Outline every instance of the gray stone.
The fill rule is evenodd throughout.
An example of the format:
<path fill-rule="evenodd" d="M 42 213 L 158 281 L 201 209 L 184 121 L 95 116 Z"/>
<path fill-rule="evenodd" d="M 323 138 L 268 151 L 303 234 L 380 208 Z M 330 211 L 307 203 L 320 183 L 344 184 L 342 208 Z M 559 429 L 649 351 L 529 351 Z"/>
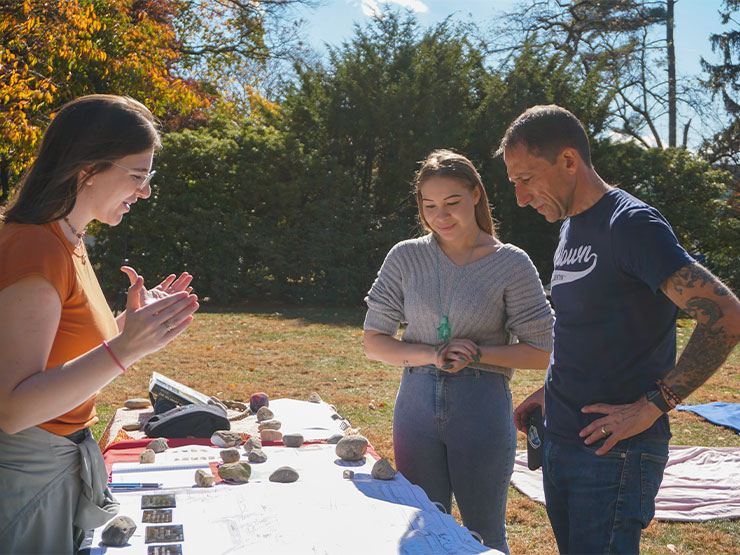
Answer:
<path fill-rule="evenodd" d="M 121 428 L 125 431 L 134 431 L 139 430 L 143 427 L 141 423 L 130 423 L 128 424 L 124 424 Z"/>
<path fill-rule="evenodd" d="M 266 430 L 279 430 L 281 427 L 281 421 L 274 419 L 269 419 L 271 420 L 266 420 L 259 423 L 258 428 L 259 431 Z"/>
<path fill-rule="evenodd" d="M 354 477 L 354 471 L 349 469 L 345 469 L 343 472 L 343 478 L 346 479 L 353 479 Z"/>
<path fill-rule="evenodd" d="M 274 412 L 266 406 L 261 406 L 258 410 L 256 414 L 257 420 L 259 422 L 265 421 L 274 418 Z"/>
<path fill-rule="evenodd" d="M 101 536 L 102 544 L 110 546 L 122 546 L 127 545 L 128 541 L 135 531 L 137 527 L 133 519 L 127 516 L 117 516 L 103 529 Z"/>
<path fill-rule="evenodd" d="M 224 463 L 231 463 L 239 461 L 241 457 L 240 451 L 236 448 L 228 448 L 220 451 L 220 455 Z"/>
<path fill-rule="evenodd" d="M 221 430 L 213 433 L 210 439 L 211 443 L 219 447 L 225 448 L 239 446 L 243 442 L 242 438 L 238 433 L 226 430 Z"/>
<path fill-rule="evenodd" d="M 321 403 L 322 400 L 320 396 L 317 392 L 313 392 L 309 395 L 308 402 L 315 403 Z"/>
<path fill-rule="evenodd" d="M 251 468 L 249 464 L 245 462 L 236 462 L 234 463 L 226 463 L 219 466 L 218 471 L 219 476 L 224 480 L 236 483 L 247 483 L 251 475 Z"/>
<path fill-rule="evenodd" d="M 139 463 L 144 464 L 155 463 L 155 452 L 151 449 L 146 449 L 139 455 Z"/>
<path fill-rule="evenodd" d="M 343 434 L 336 433 L 338 434 L 334 434 L 327 439 L 327 444 L 336 444 L 345 437 Z"/>
<path fill-rule="evenodd" d="M 294 482 L 300 477 L 297 471 L 291 467 L 287 466 L 284 466 L 277 469 L 270 475 L 269 479 L 271 482 L 288 483 Z"/>
<path fill-rule="evenodd" d="M 289 434 L 284 434 L 282 439 L 285 446 L 288 447 L 299 447 L 304 443 L 304 437 L 299 433 L 291 433 Z"/>
<path fill-rule="evenodd" d="M 256 437 L 251 437 L 244 443 L 244 449 L 246 453 L 250 452 L 254 449 L 262 449 L 262 443 L 260 439 Z"/>
<path fill-rule="evenodd" d="M 259 463 L 263 463 L 267 460 L 267 456 L 262 450 L 258 448 L 254 448 L 249 452 L 248 457 L 249 462 Z"/>
<path fill-rule="evenodd" d="M 160 453 L 166 451 L 168 448 L 168 444 L 166 438 L 161 438 L 161 437 L 153 440 L 147 445 L 147 449 L 150 449 L 156 453 Z"/>
<path fill-rule="evenodd" d="M 281 441 L 282 437 L 282 433 L 277 430 L 268 429 L 260 431 L 260 436 L 262 441 Z"/>
<path fill-rule="evenodd" d="M 151 403 L 149 399 L 143 398 L 132 398 L 134 399 L 129 399 L 124 402 L 124 407 L 131 410 L 138 409 L 142 409 L 151 408 Z"/>
<path fill-rule="evenodd" d="M 209 487 L 213 487 L 215 482 L 215 478 L 212 473 L 204 469 L 197 469 L 195 473 L 195 484 L 199 487 L 205 488 Z"/>
<path fill-rule="evenodd" d="M 392 480 L 395 476 L 396 472 L 391 465 L 385 458 L 380 458 L 373 466 L 371 473 L 372 477 L 376 479 L 383 480 Z"/>
<path fill-rule="evenodd" d="M 367 451 L 368 443 L 367 439 L 362 436 L 356 435 L 343 437 L 337 444 L 335 451 L 337 455 L 343 460 L 348 461 L 357 461 L 363 459 Z"/>

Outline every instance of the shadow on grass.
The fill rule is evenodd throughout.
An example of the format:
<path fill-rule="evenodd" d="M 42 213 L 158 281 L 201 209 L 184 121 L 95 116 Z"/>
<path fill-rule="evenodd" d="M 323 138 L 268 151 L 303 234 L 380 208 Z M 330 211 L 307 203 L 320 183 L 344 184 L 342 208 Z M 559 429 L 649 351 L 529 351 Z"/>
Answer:
<path fill-rule="evenodd" d="M 364 320 L 366 309 L 362 307 L 294 307 L 277 304 L 257 304 L 251 303 L 224 306 L 206 302 L 201 304 L 199 313 L 220 314 L 242 313 L 289 320 L 300 319 L 312 324 L 343 325 L 361 327 Z"/>

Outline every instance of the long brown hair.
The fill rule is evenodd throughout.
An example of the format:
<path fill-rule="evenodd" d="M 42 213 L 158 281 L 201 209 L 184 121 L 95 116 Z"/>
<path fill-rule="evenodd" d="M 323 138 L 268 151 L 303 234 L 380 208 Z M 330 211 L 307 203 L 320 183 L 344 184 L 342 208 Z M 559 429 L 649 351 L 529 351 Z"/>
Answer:
<path fill-rule="evenodd" d="M 487 195 L 480 176 L 478 172 L 471 161 L 462 155 L 446 149 L 438 149 L 429 154 L 416 174 L 414 181 L 414 186 L 420 223 L 424 229 L 431 232 L 433 230 L 424 217 L 421 191 L 421 187 L 426 180 L 434 176 L 452 178 L 458 181 L 472 192 L 477 188 L 480 193 L 480 197 L 475 207 L 475 218 L 479 228 L 493 237 L 497 238 Z"/>
<path fill-rule="evenodd" d="M 154 117 L 145 106 L 132 98 L 112 95 L 87 95 L 66 104 L 58 111 L 45 131 L 36 158 L 21 180 L 15 196 L 1 217 L 4 222 L 42 224 L 57 220 L 69 214 L 75 204 L 80 184 L 79 173 L 87 169 L 90 176 L 105 170 L 115 161 L 126 156 L 162 146 Z"/>

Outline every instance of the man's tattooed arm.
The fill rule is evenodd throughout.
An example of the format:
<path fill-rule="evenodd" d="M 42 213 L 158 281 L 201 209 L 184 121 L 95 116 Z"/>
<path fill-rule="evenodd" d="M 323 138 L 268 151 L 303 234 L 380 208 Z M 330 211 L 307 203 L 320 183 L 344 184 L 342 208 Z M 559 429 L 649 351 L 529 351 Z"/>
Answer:
<path fill-rule="evenodd" d="M 740 339 L 740 302 L 722 282 L 698 263 L 692 263 L 680 269 L 661 285 L 661 290 L 677 305 L 698 322 L 675 367 L 662 380 L 683 400 L 701 385 L 721 366 Z"/>

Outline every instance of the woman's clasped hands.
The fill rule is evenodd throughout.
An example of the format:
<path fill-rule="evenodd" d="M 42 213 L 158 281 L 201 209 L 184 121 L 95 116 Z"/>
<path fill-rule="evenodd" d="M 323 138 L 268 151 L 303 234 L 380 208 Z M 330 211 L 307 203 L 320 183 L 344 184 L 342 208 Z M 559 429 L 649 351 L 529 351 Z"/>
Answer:
<path fill-rule="evenodd" d="M 461 370 L 467 366 L 472 362 L 480 362 L 482 354 L 480 349 L 476 343 L 468 339 L 456 338 L 444 342 L 437 346 L 435 353 L 436 353 L 435 366 L 441 370 L 451 373 L 455 373 Z"/>

